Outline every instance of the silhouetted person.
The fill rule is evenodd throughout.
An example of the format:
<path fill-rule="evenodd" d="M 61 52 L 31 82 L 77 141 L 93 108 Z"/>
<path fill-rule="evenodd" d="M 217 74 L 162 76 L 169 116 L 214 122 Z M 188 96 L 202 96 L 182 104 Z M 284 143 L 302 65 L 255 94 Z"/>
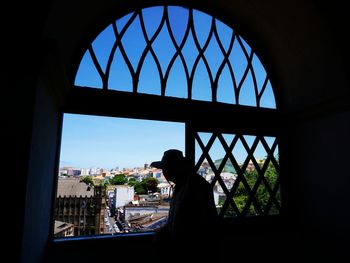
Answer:
<path fill-rule="evenodd" d="M 169 211 L 168 219 L 165 225 L 156 231 L 155 238 L 155 243 L 167 246 L 171 243 L 172 247 L 181 245 L 184 247 L 195 242 L 200 241 L 204 246 L 206 241 L 210 241 L 213 237 L 216 230 L 217 222 L 217 213 L 214 201 L 212 186 L 203 177 L 196 173 L 193 166 L 183 155 L 181 151 L 174 149 L 165 151 L 161 161 L 152 162 L 150 166 L 162 169 L 164 177 L 169 181 L 175 184 Z"/>

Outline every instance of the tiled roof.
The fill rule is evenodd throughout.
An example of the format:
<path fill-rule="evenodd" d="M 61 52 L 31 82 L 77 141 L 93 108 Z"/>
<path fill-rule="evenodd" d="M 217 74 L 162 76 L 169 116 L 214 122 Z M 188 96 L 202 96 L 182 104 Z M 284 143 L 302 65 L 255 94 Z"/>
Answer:
<path fill-rule="evenodd" d="M 85 196 L 89 197 L 94 195 L 94 190 L 91 186 L 90 189 L 84 182 L 80 182 L 80 179 L 76 178 L 69 178 L 65 179 L 60 179 L 58 180 L 57 193 L 57 197 L 59 196 L 63 197 L 64 196 Z"/>

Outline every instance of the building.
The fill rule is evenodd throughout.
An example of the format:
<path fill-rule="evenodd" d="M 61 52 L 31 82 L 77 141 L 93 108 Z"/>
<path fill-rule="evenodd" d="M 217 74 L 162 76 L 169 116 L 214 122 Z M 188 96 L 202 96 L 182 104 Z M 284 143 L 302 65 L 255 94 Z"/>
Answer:
<path fill-rule="evenodd" d="M 117 185 L 114 190 L 113 203 L 114 209 L 117 209 L 126 205 L 133 201 L 135 193 L 134 188 L 127 185 Z"/>
<path fill-rule="evenodd" d="M 55 200 L 55 206 L 54 217 L 56 221 L 60 221 L 74 225 L 74 236 L 89 235 L 93 235 L 103 233 L 104 225 L 103 220 L 105 205 L 104 194 L 100 187 L 93 187 L 89 186 L 75 178 L 69 178 L 65 179 L 58 179 L 57 196 Z"/>
<path fill-rule="evenodd" d="M 161 196 L 166 197 L 171 197 L 172 191 L 171 193 L 172 189 L 172 188 L 170 184 L 166 182 L 167 183 L 159 183 L 158 186 L 157 186 L 161 195 Z"/>
<path fill-rule="evenodd" d="M 134 205 L 127 205 L 129 206 L 124 206 L 123 211 L 123 220 L 129 227 L 129 231 L 149 231 L 156 228 L 161 227 L 165 222 L 167 218 L 169 211 L 169 206 L 158 206 L 140 205 L 142 206 Z"/>
<path fill-rule="evenodd" d="M 58 238 L 61 237 L 70 237 L 74 236 L 74 224 L 64 222 L 56 220 L 55 219 L 54 226 L 54 237 Z"/>

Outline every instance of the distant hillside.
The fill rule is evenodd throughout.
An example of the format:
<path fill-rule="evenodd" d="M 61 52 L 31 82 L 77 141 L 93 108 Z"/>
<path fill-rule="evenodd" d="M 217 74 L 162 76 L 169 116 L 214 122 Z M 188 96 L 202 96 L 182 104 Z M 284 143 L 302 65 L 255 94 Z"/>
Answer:
<path fill-rule="evenodd" d="M 228 160 L 225 165 L 222 172 L 227 172 L 231 173 L 236 174 L 236 171 L 232 164 L 230 160 Z M 214 162 L 217 168 L 218 167 L 219 167 L 223 159 L 223 158 L 219 159 L 218 159 L 214 161 Z"/>

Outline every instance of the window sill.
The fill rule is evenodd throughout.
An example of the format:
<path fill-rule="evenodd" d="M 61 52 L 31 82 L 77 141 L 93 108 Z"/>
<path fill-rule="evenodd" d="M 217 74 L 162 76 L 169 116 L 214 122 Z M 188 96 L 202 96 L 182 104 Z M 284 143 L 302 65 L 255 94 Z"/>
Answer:
<path fill-rule="evenodd" d="M 85 236 L 71 237 L 55 238 L 51 240 L 51 244 L 56 244 L 73 242 L 96 241 L 104 240 L 133 239 L 137 239 L 141 238 L 144 239 L 153 238 L 154 234 L 154 232 L 143 232 L 139 233 L 131 233 L 107 235 L 99 235 Z"/>

